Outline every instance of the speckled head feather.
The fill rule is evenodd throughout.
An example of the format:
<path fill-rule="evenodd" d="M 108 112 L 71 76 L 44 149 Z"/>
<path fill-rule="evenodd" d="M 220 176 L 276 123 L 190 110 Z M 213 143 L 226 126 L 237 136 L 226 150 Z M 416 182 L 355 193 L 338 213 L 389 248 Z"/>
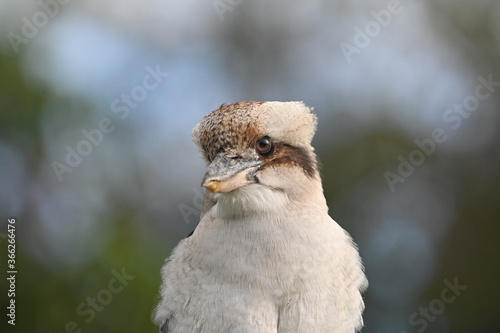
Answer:
<path fill-rule="evenodd" d="M 252 101 L 250 102 L 240 102 L 232 104 L 224 104 L 216 110 L 206 116 L 202 120 L 193 130 L 193 140 L 202 150 L 206 160 L 211 161 L 221 148 L 233 147 L 248 148 L 255 145 L 256 140 L 266 135 L 285 144 L 313 151 L 311 144 L 316 128 L 317 120 L 311 109 L 306 106 L 301 102 L 270 102 Z"/>

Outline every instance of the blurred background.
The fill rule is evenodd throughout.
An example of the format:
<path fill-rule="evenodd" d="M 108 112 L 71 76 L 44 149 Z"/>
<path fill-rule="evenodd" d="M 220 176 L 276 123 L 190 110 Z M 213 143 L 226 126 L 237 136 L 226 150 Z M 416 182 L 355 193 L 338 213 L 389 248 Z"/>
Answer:
<path fill-rule="evenodd" d="M 366 293 L 365 332 L 470 332 L 479 333 L 500 332 L 500 77 L 500 3 L 496 1 L 413 1 L 409 0 L 353 1 L 306 1 L 184 0 L 170 1 L 106 0 L 9 0 L 0 2 L 0 172 L 1 332 L 157 332 L 150 315 L 157 301 L 161 265 L 175 244 L 198 225 L 201 193 L 200 183 L 205 167 L 191 138 L 191 129 L 206 114 L 225 103 L 246 100 L 299 100 L 314 108 L 320 120 L 314 144 L 323 165 L 324 186 L 331 216 L 355 238 L 365 264 L 370 286 Z M 16 326 L 6 323 L 8 218 L 16 219 Z"/>

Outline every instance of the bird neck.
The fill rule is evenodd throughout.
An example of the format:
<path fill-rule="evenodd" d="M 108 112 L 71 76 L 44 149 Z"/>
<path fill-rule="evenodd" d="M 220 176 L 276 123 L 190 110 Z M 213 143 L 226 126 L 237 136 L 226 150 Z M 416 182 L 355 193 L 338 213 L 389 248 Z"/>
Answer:
<path fill-rule="evenodd" d="M 255 215 L 253 216 L 279 214 L 285 211 L 289 212 L 291 211 L 302 210 L 306 207 L 317 209 L 327 212 L 328 209 L 320 181 L 309 184 L 307 188 L 298 188 L 293 192 L 287 192 L 258 184 L 252 184 L 232 192 L 221 195 L 216 198 L 216 203 L 211 209 L 212 213 L 217 217 L 224 218 L 234 218 Z"/>

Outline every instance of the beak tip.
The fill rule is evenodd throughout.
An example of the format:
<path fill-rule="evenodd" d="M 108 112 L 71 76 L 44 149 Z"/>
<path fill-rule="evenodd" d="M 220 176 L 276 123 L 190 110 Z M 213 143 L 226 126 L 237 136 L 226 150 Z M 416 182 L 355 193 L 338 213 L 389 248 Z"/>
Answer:
<path fill-rule="evenodd" d="M 216 193 L 220 192 L 220 188 L 221 186 L 219 181 L 210 180 L 205 182 L 204 181 L 203 186 L 206 188 L 211 192 Z"/>

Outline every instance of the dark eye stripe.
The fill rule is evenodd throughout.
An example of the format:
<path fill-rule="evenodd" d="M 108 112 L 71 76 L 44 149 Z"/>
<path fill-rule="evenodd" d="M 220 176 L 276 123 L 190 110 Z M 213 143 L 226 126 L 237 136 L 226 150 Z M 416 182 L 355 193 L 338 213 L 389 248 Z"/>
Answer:
<path fill-rule="evenodd" d="M 269 167 L 292 165 L 299 166 L 304 172 L 308 176 L 312 178 L 318 173 L 318 163 L 316 157 L 313 153 L 309 153 L 305 148 L 293 146 L 281 143 L 275 143 L 275 153 L 268 157 L 264 157 L 265 161 L 261 168 L 262 169 Z"/>

